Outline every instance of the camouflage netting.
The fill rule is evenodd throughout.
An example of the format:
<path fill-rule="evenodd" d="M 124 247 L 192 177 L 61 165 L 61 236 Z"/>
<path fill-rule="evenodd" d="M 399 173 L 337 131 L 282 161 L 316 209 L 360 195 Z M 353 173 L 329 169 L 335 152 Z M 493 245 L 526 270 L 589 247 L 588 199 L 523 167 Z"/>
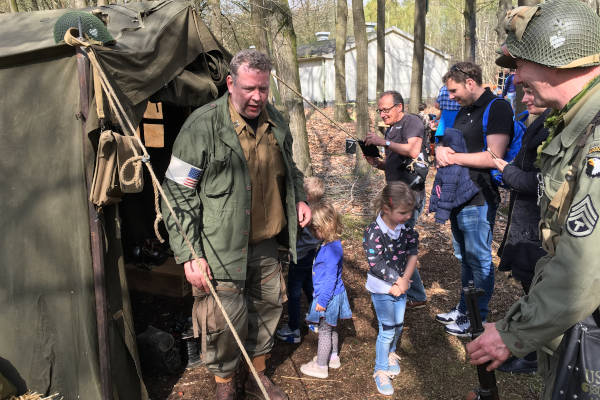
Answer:
<path fill-rule="evenodd" d="M 518 40 L 514 32 L 509 32 L 506 42 L 506 46 L 513 57 L 530 61 L 551 67 L 563 67 L 583 58 L 600 54 L 600 19 L 589 6 L 579 0 L 554 0 L 540 5 L 538 11 L 529 22 L 523 34 L 522 40 Z M 600 64 L 600 60 L 597 56 L 594 60 L 584 60 L 580 67 Z"/>

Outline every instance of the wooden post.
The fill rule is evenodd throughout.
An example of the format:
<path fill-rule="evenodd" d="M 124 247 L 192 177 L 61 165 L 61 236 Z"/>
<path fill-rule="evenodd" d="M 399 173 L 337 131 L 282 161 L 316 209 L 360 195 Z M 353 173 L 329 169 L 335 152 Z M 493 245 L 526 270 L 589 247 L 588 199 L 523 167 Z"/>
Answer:
<path fill-rule="evenodd" d="M 82 137 L 82 146 L 86 191 L 88 198 L 88 210 L 90 230 L 90 242 L 94 283 L 95 302 L 98 342 L 98 355 L 100 367 L 101 394 L 103 400 L 112 400 L 113 394 L 110 360 L 110 352 L 108 332 L 108 321 L 107 300 L 104 269 L 104 247 L 102 229 L 98 212 L 89 199 L 90 188 L 93 177 L 93 172 L 88 166 L 88 161 L 86 157 L 86 143 L 89 139 L 86 130 L 86 123 L 89 112 L 89 75 L 90 67 L 88 58 L 83 49 L 77 46 L 76 51 L 77 66 L 80 92 L 80 112 L 78 116 L 81 123 Z"/>

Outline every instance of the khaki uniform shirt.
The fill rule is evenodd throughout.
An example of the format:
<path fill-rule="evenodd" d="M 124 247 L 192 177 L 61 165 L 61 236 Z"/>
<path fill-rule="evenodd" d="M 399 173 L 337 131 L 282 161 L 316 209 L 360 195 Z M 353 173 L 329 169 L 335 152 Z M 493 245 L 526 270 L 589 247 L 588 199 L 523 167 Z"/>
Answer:
<path fill-rule="evenodd" d="M 541 217 L 559 236 L 554 256 L 548 255 L 540 259 L 536 265 L 535 274 L 529 294 L 518 300 L 503 319 L 497 322 L 496 326 L 503 341 L 514 355 L 521 357 L 535 350 L 542 350 L 551 355 L 556 351 L 562 335 L 569 327 L 589 316 L 600 304 L 600 225 L 598 221 L 600 210 L 600 127 L 596 127 L 587 140 L 582 150 L 583 156 L 575 174 L 579 177 L 565 223 L 560 226 L 556 221 L 556 212 L 548 206 L 565 179 L 566 173 L 575 157 L 577 141 L 600 109 L 600 84 L 591 90 L 564 116 L 565 126 L 542 151 L 541 161 L 542 181 L 540 188 L 543 192 L 540 201 Z"/>
<path fill-rule="evenodd" d="M 250 240 L 251 244 L 257 243 L 263 240 L 275 237 L 284 228 L 287 223 L 282 201 L 285 190 L 285 167 L 281 151 L 271 131 L 271 121 L 266 110 L 262 111 L 258 118 L 257 131 L 247 124 L 243 117 L 236 111 L 230 99 L 229 104 L 229 110 L 234 128 L 237 134 L 245 156 L 252 187 Z"/>

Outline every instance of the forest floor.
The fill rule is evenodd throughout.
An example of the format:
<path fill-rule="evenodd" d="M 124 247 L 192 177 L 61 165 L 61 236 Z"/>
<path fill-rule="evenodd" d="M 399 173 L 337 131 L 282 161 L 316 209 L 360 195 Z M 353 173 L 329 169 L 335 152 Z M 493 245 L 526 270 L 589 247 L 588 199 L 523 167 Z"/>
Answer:
<path fill-rule="evenodd" d="M 354 156 L 345 153 L 345 135 L 317 113 L 306 113 L 313 173 L 324 180 L 326 187 L 326 196 L 343 215 L 345 227 L 343 236 L 344 260 L 343 277 L 353 311 L 353 320 L 342 322 L 339 326 L 341 369 L 331 370 L 327 380 L 308 377 L 300 373 L 300 366 L 316 355 L 317 335 L 302 327 L 303 341 L 299 344 L 289 344 L 276 341 L 272 356 L 268 364 L 267 375 L 288 393 L 290 400 L 387 398 L 378 394 L 372 378 L 377 330 L 377 321 L 369 295 L 364 286 L 367 268 L 362 246 L 362 231 L 374 218 L 371 202 L 383 186 L 384 178 L 382 172 L 375 172 L 368 178 L 359 181 L 353 174 Z M 392 399 L 463 399 L 466 393 L 478 386 L 476 369 L 467 362 L 464 345 L 469 341 L 446 334 L 442 325 L 434 321 L 435 314 L 448 311 L 458 303 L 460 286 L 460 265 L 453 255 L 449 223 L 442 225 L 435 223 L 433 215 L 424 212 L 416 225 L 420 236 L 419 266 L 428 297 L 427 307 L 419 310 L 407 310 L 401 346 L 397 353 L 402 357 L 400 375 L 393 380 L 395 391 Z M 152 400 L 190 400 L 214 398 L 214 379 L 202 365 L 174 375 L 146 373 L 144 378 Z M 496 376 L 501 399 L 538 399 L 542 381 L 536 375 L 514 375 L 497 372 Z M 503 272 L 497 272 L 494 294 L 490 303 L 489 321 L 499 320 L 522 292 L 521 286 Z M 189 299 L 178 301 L 156 298 L 133 296 L 134 313 L 141 307 L 151 308 L 154 326 L 161 326 L 160 318 L 167 319 L 191 306 Z M 494 254 L 502 238 L 506 222 L 501 208 L 496 221 L 493 246 Z M 428 180 L 429 193 L 435 171 L 432 167 Z M 285 305 L 281 325 L 286 323 L 287 315 Z M 346 124 L 347 130 L 353 130 L 353 124 Z M 332 116 L 330 108 L 323 111 Z M 182 307 L 177 311 L 172 307 Z"/>

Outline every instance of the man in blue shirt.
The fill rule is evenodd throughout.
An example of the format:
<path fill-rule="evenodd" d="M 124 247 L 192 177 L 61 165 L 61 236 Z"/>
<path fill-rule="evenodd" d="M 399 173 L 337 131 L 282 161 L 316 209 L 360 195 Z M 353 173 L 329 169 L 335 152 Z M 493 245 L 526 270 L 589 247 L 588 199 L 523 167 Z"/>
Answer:
<path fill-rule="evenodd" d="M 514 71 L 509 71 L 509 73 L 505 80 L 502 95 L 504 97 L 509 101 L 514 112 L 515 108 L 516 92 L 516 87 L 514 83 Z"/>
<path fill-rule="evenodd" d="M 458 112 L 460 108 L 460 104 L 454 100 L 450 98 L 446 84 L 441 87 L 438 95 L 435 106 L 441 111 L 441 113 L 437 129 L 435 133 L 436 141 L 437 142 L 439 137 L 444 135 L 445 128 L 453 127 L 454 121 Z"/>

